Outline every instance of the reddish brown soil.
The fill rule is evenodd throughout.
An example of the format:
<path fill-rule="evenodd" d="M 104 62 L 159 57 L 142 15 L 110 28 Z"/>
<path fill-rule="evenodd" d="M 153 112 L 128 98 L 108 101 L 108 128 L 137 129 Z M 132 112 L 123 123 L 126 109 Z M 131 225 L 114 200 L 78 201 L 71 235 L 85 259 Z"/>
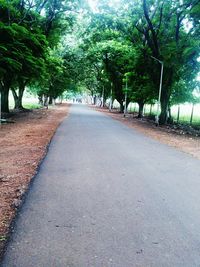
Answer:
<path fill-rule="evenodd" d="M 33 111 L 15 114 L 12 118 L 15 122 L 0 126 L 0 256 L 2 253 L 3 249 L 9 230 L 10 225 L 15 215 L 17 208 L 20 204 L 22 196 L 25 193 L 32 178 L 36 173 L 39 163 L 46 153 L 46 149 L 56 129 L 68 112 L 68 104 L 61 104 L 53 107 L 47 110 L 48 109 L 33 110 Z"/>
<path fill-rule="evenodd" d="M 125 119 L 122 114 L 117 111 L 115 111 L 109 112 L 108 109 L 104 108 L 99 108 L 95 107 L 96 110 L 103 112 L 115 119 L 120 121 L 124 123 L 128 126 L 133 128 L 142 133 L 153 138 L 154 139 L 159 141 L 160 142 L 174 147 L 199 159 L 200 159 L 200 137 L 193 136 L 191 135 L 187 135 L 185 131 L 183 130 L 173 130 L 175 129 L 168 127 L 170 126 L 161 126 L 157 127 L 154 122 L 148 120 L 144 118 L 145 119 L 139 119 L 135 117 L 131 114 L 126 115 Z"/>

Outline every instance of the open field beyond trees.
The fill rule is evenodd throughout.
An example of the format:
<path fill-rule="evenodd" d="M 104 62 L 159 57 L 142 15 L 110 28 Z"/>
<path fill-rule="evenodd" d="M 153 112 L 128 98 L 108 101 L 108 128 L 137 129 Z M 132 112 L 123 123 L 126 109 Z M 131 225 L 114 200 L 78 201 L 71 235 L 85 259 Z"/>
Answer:
<path fill-rule="evenodd" d="M 200 104 L 195 104 L 193 107 L 193 104 L 189 103 L 184 103 L 186 104 L 175 105 L 171 107 L 171 117 L 173 118 L 173 122 L 186 124 L 190 124 L 194 126 L 199 126 L 200 128 Z M 143 113 L 144 116 L 156 116 L 157 107 L 156 103 L 155 105 L 148 105 L 148 104 L 144 106 Z M 131 113 L 138 113 L 139 111 L 139 107 L 137 103 L 130 103 L 128 107 L 127 111 Z M 119 110 L 120 108 L 119 104 L 115 100 L 114 104 L 114 108 Z"/>

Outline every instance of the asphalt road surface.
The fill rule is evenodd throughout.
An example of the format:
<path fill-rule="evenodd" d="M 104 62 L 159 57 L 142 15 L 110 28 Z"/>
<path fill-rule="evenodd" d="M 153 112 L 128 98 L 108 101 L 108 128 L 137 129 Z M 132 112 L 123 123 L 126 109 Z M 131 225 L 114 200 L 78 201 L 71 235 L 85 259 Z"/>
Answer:
<path fill-rule="evenodd" d="M 72 105 L 70 115 L 58 129 L 54 137 L 47 155 L 27 197 L 16 223 L 16 227 L 2 264 L 3 267 L 144 267 L 154 266 L 161 267 L 193 267 L 200 266 L 200 161 L 186 154 L 151 139 L 101 113 L 94 111 L 83 105 Z"/>

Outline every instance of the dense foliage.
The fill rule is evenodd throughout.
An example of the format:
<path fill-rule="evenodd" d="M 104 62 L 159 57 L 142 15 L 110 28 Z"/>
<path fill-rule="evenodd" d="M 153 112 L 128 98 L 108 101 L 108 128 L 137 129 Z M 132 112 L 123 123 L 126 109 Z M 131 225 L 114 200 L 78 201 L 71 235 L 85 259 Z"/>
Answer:
<path fill-rule="evenodd" d="M 164 63 L 164 69 L 161 100 L 161 109 L 160 122 L 165 124 L 170 113 L 170 105 L 187 101 L 194 101 L 193 90 L 199 88 L 196 80 L 199 70 L 199 50 L 200 2 L 196 0 L 175 1 L 173 0 L 162 1 L 140 0 L 133 1 L 116 1 L 114 5 L 108 1 L 100 1 L 96 8 L 95 12 L 91 12 L 87 30 L 84 35 L 84 42 L 86 51 L 89 55 L 93 55 L 92 62 L 99 66 L 105 70 L 104 74 L 113 85 L 114 96 L 118 101 L 123 109 L 124 96 L 123 89 L 124 86 L 123 81 L 124 76 L 128 73 L 128 102 L 133 101 L 138 103 L 140 108 L 140 117 L 142 114 L 142 110 L 145 103 L 154 103 L 158 98 L 158 92 L 160 80 L 161 65 L 159 61 Z"/>
<path fill-rule="evenodd" d="M 72 27 L 74 20 L 73 13 L 77 7 L 77 1 L 46 0 L 40 1 L 12 0 L 8 1 L 4 0 L 0 0 L 0 78 L 1 102 L 1 107 L 3 112 L 9 112 L 9 91 L 12 91 L 15 102 L 15 108 L 22 108 L 22 98 L 26 86 L 28 86 L 37 92 L 39 96 L 44 95 L 48 98 L 55 98 L 62 94 L 66 87 L 67 80 L 65 77 L 66 71 L 63 60 L 63 55 L 60 54 L 58 46 L 64 33 Z"/>
<path fill-rule="evenodd" d="M 131 101 L 138 102 L 140 109 L 139 116 L 142 116 L 144 103 L 155 103 L 158 98 L 161 66 L 160 61 L 164 64 L 163 84 L 162 85 L 160 122 L 164 123 L 168 120 L 171 105 L 188 101 L 195 101 L 192 91 L 200 89 L 196 78 L 199 72 L 199 58 L 200 2 L 196 0 L 158 0 L 110 1 L 106 0 L 96 1 L 96 6 L 92 8 L 87 1 L 51 0 L 36 1 L 16 0 L 0 0 L 0 87 L 2 94 L 2 110 L 8 113 L 8 91 L 12 90 L 15 101 L 16 108 L 22 108 L 22 98 L 25 87 L 29 85 L 41 98 L 44 94 L 50 101 L 62 94 L 65 90 L 72 91 L 88 90 L 92 96 L 102 97 L 103 103 L 112 93 L 112 100 L 117 99 L 123 111 L 125 83 L 127 83 L 127 104 Z"/>

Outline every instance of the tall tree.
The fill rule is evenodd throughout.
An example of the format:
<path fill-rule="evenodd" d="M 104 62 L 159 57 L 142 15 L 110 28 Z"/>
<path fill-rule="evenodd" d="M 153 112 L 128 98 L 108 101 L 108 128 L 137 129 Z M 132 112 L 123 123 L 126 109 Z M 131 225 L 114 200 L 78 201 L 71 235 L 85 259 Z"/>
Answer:
<path fill-rule="evenodd" d="M 199 5 L 199 1 L 176 1 L 172 0 L 168 1 L 153 1 L 143 0 L 142 5 L 142 17 L 138 18 L 135 24 L 136 29 L 140 32 L 150 50 L 151 50 L 152 56 L 164 62 L 164 68 L 163 87 L 161 97 L 161 109 L 160 122 L 164 124 L 167 120 L 168 109 L 170 97 L 174 83 L 178 82 L 184 69 L 192 80 L 197 73 L 198 69 L 197 57 L 199 56 L 198 48 L 199 46 L 199 41 L 195 33 L 197 27 L 191 14 L 193 9 Z M 155 67 L 152 70 L 152 79 L 155 85 L 158 89 L 159 79 L 159 64 L 153 63 L 153 59 L 151 64 Z M 192 24 L 191 29 L 187 29 L 186 25 L 189 21 Z"/>

